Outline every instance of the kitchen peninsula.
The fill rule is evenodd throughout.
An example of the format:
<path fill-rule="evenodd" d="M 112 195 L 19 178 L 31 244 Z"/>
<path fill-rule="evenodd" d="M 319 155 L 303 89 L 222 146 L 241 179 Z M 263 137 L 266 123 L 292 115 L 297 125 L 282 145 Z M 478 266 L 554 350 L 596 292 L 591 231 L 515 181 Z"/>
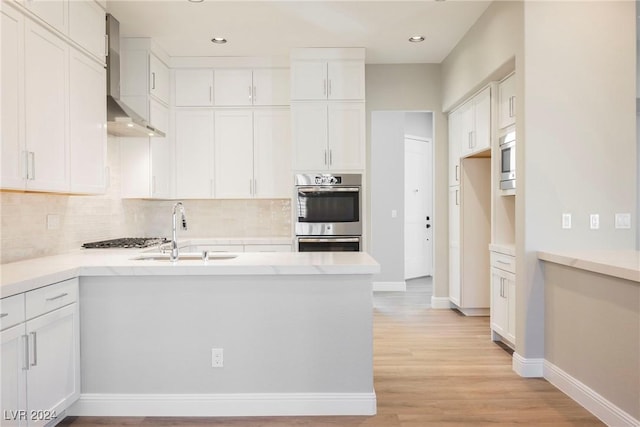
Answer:
<path fill-rule="evenodd" d="M 25 295 L 28 308 L 31 294 L 56 285 L 76 282 L 80 337 L 79 399 L 66 410 L 66 415 L 157 416 L 310 415 L 370 415 L 376 413 L 376 399 L 373 387 L 372 351 L 372 275 L 379 271 L 379 266 L 367 253 L 238 253 L 236 258 L 202 260 L 182 259 L 175 263 L 164 260 L 137 260 L 143 252 L 129 249 L 83 251 L 2 265 L 2 298 Z M 59 301 L 65 298 L 55 295 L 48 299 Z"/>

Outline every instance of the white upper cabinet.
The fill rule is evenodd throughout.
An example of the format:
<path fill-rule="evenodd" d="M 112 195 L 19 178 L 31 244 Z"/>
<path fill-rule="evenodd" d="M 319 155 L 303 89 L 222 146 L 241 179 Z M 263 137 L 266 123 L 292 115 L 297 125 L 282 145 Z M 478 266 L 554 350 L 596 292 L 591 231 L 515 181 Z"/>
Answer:
<path fill-rule="evenodd" d="M 169 103 L 169 69 L 164 63 L 153 54 L 149 54 L 149 74 L 148 78 L 149 82 L 149 94 L 153 96 L 167 106 Z"/>
<path fill-rule="evenodd" d="M 449 133 L 449 144 L 448 148 L 449 152 L 449 186 L 460 185 L 460 153 L 462 125 L 461 127 L 462 116 L 459 110 L 456 110 L 449 114 L 449 125 L 448 129 Z"/>
<path fill-rule="evenodd" d="M 261 198 L 291 198 L 293 179 L 291 159 L 291 133 L 290 114 L 288 109 L 264 109 L 254 111 L 253 131 L 254 135 L 254 197 Z"/>
<path fill-rule="evenodd" d="M 214 75 L 213 70 L 189 69 L 179 69 L 175 71 L 175 106 L 181 107 L 213 106 L 213 87 Z"/>
<path fill-rule="evenodd" d="M 498 128 L 500 129 L 505 128 L 515 123 L 516 111 L 516 105 L 515 103 L 516 97 L 515 93 L 516 89 L 515 84 L 515 75 L 511 74 L 499 83 L 498 88 Z"/>
<path fill-rule="evenodd" d="M 24 20 L 22 15 L 3 1 L 0 5 L 1 55 L 2 53 L 0 81 L 1 121 L 1 186 L 5 189 L 25 189 L 26 180 L 26 151 L 24 133 Z"/>
<path fill-rule="evenodd" d="M 266 68 L 262 69 L 253 69 L 253 105 L 260 106 L 285 106 L 290 104 L 290 73 L 288 68 Z"/>
<path fill-rule="evenodd" d="M 27 173 L 27 189 L 42 191 L 69 191 L 69 148 L 67 135 L 68 129 L 67 103 L 68 95 L 67 65 L 69 60 L 69 49 L 67 44 L 51 32 L 27 18 L 25 25 L 25 129 L 28 168 Z"/>
<path fill-rule="evenodd" d="M 23 5 L 29 10 L 55 29 L 66 35 L 69 26 L 68 15 L 69 0 L 24 0 Z"/>
<path fill-rule="evenodd" d="M 105 192 L 106 144 L 106 105 L 104 97 L 106 92 L 106 70 L 100 65 L 78 51 L 72 49 L 70 62 L 69 133 L 70 157 L 70 188 L 71 192 L 100 194 Z"/>
<path fill-rule="evenodd" d="M 292 135 L 294 143 L 294 170 L 364 170 L 365 130 L 365 114 L 364 103 L 333 103 L 321 102 L 319 103 L 295 103 L 292 107 Z"/>
<path fill-rule="evenodd" d="M 214 196 L 214 112 L 210 110 L 183 109 L 175 112 L 175 150 L 176 172 L 176 198 L 210 198 Z"/>
<path fill-rule="evenodd" d="M 486 87 L 472 98 L 456 110 L 461 117 L 459 124 L 460 129 L 456 130 L 460 135 L 460 153 L 461 157 L 466 157 L 470 155 L 490 149 L 491 145 L 491 87 Z"/>
<path fill-rule="evenodd" d="M 253 176 L 253 125 L 252 110 L 224 110 L 215 112 L 215 198 L 249 198 L 253 196 L 254 181 Z"/>
<path fill-rule="evenodd" d="M 164 125 L 166 133 L 167 124 L 153 122 L 160 116 L 152 117 L 150 100 L 154 100 L 166 106 L 169 106 L 169 69 L 153 51 L 153 42 L 147 38 L 122 38 L 121 43 L 121 98 L 127 105 L 133 109 L 152 126 L 160 130 Z"/>
<path fill-rule="evenodd" d="M 292 73 L 295 77 L 292 81 L 291 90 L 292 94 L 291 98 L 295 100 L 361 100 L 365 99 L 364 64 L 363 60 L 304 60 L 292 60 Z"/>
<path fill-rule="evenodd" d="M 252 71 L 249 69 L 218 69 L 214 71 L 214 104 L 217 106 L 243 106 L 252 105 L 253 92 Z"/>
<path fill-rule="evenodd" d="M 105 11 L 98 3 L 93 0 L 73 0 L 69 2 L 69 36 L 83 48 L 85 49 L 102 63 L 104 63 L 106 55 L 105 24 Z"/>
<path fill-rule="evenodd" d="M 285 68 L 241 69 L 224 68 L 215 70 L 207 69 L 180 69 L 175 71 L 175 106 L 180 107 L 209 106 L 283 106 L 289 104 L 289 70 Z"/>

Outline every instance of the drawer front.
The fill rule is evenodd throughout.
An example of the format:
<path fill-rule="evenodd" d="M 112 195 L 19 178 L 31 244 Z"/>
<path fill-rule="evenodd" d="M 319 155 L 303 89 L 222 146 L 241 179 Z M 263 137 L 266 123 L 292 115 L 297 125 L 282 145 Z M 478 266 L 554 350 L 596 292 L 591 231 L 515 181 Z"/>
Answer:
<path fill-rule="evenodd" d="M 10 327 L 25 321 L 25 294 L 24 293 L 1 299 L 0 300 L 0 331 Z"/>
<path fill-rule="evenodd" d="M 244 246 L 244 251 L 247 252 L 292 252 L 292 246 L 284 244 L 248 244 Z"/>
<path fill-rule="evenodd" d="M 508 272 L 515 273 L 515 257 L 495 252 L 491 252 L 491 266 Z"/>
<path fill-rule="evenodd" d="M 78 301 L 78 279 L 75 278 L 31 291 L 26 293 L 26 318 L 31 319 L 35 317 L 72 303 Z"/>

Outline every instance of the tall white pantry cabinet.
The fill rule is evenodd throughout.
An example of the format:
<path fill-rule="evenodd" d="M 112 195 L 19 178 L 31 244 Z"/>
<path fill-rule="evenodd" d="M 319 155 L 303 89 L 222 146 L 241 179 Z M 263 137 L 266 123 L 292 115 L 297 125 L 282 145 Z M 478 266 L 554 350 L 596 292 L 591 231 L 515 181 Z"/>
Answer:
<path fill-rule="evenodd" d="M 449 298 L 452 304 L 466 315 L 488 315 L 490 306 L 489 263 L 488 246 L 491 240 L 491 116 L 491 95 L 495 85 L 488 85 L 449 114 Z"/>
<path fill-rule="evenodd" d="M 104 9 L 92 0 L 82 0 L 77 2 L 64 1 L 56 2 L 33 1 L 24 3 L 2 2 L 0 6 L 2 23 L 2 168 L 0 184 L 3 189 L 96 194 L 103 193 L 105 188 L 106 142 L 106 106 L 104 101 L 106 80 L 104 65 L 105 54 L 104 35 Z M 84 24 L 85 19 L 96 24 L 89 29 Z"/>

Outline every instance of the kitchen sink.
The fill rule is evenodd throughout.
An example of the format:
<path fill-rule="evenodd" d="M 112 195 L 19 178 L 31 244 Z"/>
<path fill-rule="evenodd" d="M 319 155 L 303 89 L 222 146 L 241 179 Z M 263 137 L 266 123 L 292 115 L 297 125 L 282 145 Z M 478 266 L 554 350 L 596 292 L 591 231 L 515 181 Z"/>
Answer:
<path fill-rule="evenodd" d="M 131 259 L 133 260 L 152 261 L 170 261 L 170 253 L 147 253 Z M 227 260 L 237 258 L 239 254 L 225 253 L 208 253 L 208 261 L 223 260 Z M 202 253 L 180 253 L 178 261 L 187 261 L 191 260 L 202 261 L 203 257 Z"/>

